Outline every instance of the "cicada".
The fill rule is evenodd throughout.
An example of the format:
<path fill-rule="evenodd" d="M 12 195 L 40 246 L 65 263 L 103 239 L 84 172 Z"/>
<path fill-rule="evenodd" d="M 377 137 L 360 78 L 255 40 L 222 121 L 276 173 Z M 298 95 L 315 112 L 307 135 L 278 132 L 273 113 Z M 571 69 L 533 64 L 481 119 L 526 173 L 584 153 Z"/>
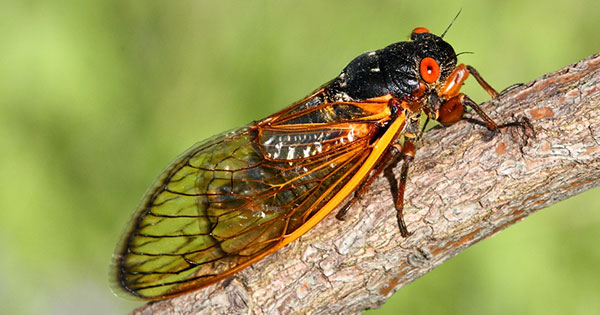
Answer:
<path fill-rule="evenodd" d="M 113 258 L 113 273 L 116 286 L 136 297 L 148 300 L 166 299 L 225 279 L 283 247 L 305 233 L 334 210 L 338 209 L 337 217 L 342 219 L 348 207 L 385 168 L 402 162 L 395 205 L 400 233 L 404 238 L 410 235 L 402 214 L 406 177 L 425 124 L 431 119 L 445 125 L 459 122 L 467 106 L 475 111 L 491 131 L 499 127 L 473 100 L 459 90 L 470 73 L 493 99 L 499 94 L 470 66 L 457 63 L 457 55 L 451 45 L 421 26 L 413 30 L 409 40 L 392 44 L 382 49 L 367 52 L 353 59 L 338 76 L 308 96 L 277 113 L 238 129 L 220 134 L 196 144 L 173 161 L 146 192 L 131 220 Z"/>

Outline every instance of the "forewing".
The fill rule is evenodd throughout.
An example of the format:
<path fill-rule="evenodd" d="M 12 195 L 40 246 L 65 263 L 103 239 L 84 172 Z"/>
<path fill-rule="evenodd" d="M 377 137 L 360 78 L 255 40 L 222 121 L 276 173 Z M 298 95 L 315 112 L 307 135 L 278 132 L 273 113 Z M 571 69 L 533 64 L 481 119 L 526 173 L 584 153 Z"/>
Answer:
<path fill-rule="evenodd" d="M 368 123 L 306 124 L 301 128 L 295 125 L 266 127 L 257 124 L 214 137 L 189 149 L 168 167 L 144 196 L 114 257 L 114 270 L 118 286 L 139 297 L 146 299 L 162 299 L 213 283 L 229 276 L 257 260 L 276 248 L 288 234 L 297 229 L 337 192 L 348 180 L 368 155 L 370 143 L 376 132 L 376 126 Z"/>

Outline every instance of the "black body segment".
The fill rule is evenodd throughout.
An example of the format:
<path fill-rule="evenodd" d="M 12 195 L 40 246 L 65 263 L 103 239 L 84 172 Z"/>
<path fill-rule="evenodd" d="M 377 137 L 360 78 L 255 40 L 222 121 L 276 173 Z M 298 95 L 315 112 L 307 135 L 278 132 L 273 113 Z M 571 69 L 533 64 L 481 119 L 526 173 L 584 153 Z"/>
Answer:
<path fill-rule="evenodd" d="M 455 67 L 457 62 L 456 55 L 453 48 L 441 38 L 429 33 L 415 35 L 415 40 L 411 41 L 394 43 L 382 49 L 365 53 L 352 60 L 344 69 L 341 74 L 326 87 L 326 94 L 334 100 L 343 100 L 345 96 L 355 101 L 364 100 L 388 94 L 397 99 L 405 98 L 419 88 L 420 77 L 419 70 L 419 61 L 425 57 L 430 57 L 436 60 L 442 70 L 441 81 L 445 80 Z"/>

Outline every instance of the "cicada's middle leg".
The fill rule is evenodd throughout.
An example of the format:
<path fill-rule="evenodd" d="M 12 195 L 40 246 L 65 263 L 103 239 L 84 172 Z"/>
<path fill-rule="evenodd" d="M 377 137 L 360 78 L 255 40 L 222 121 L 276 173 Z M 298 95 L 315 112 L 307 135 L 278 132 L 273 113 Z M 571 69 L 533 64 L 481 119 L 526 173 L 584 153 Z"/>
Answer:
<path fill-rule="evenodd" d="M 416 152 L 416 147 L 413 141 L 408 139 L 405 139 L 402 149 L 398 155 L 399 159 L 403 161 L 400 174 L 400 179 L 397 185 L 397 191 L 395 203 L 395 208 L 397 212 L 397 220 L 401 235 L 406 238 L 414 233 L 408 231 L 403 217 L 404 201 L 405 189 L 409 167 L 413 160 Z"/>

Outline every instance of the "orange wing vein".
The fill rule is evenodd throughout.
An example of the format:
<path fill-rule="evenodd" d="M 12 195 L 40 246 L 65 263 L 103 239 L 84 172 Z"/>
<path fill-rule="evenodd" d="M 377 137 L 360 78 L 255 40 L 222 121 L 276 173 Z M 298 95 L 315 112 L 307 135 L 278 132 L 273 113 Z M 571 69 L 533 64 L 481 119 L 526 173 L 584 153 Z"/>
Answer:
<path fill-rule="evenodd" d="M 165 170 L 146 193 L 130 222 L 113 260 L 114 286 L 143 299 L 163 299 L 205 286 L 226 278 L 264 257 L 302 235 L 345 199 L 368 174 L 404 125 L 403 116 L 392 123 L 383 136 L 379 134 L 377 123 L 389 119 L 387 107 L 378 102 L 350 103 L 327 103 L 318 92 L 281 112 L 252 125 L 219 135 L 195 145 L 180 156 Z"/>

